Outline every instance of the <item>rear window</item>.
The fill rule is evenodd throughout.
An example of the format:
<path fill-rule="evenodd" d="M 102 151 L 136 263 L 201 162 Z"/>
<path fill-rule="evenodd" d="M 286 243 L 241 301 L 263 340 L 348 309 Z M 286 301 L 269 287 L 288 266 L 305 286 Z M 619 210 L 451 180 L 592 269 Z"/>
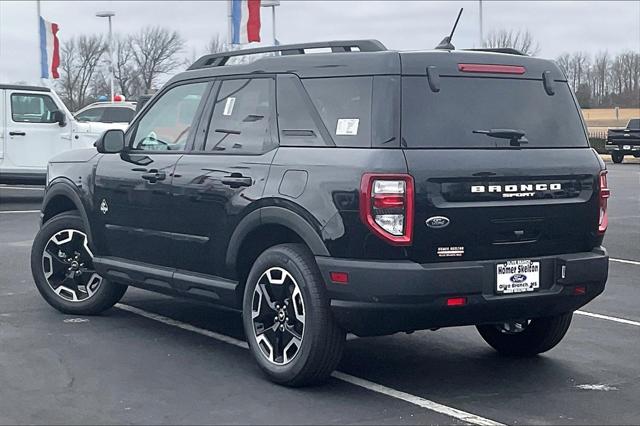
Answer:
<path fill-rule="evenodd" d="M 135 110 L 129 108 L 123 107 L 114 107 L 110 108 L 107 108 L 102 118 L 102 121 L 108 123 L 130 123 L 135 115 Z"/>
<path fill-rule="evenodd" d="M 581 119 L 567 83 L 555 82 L 555 95 L 547 95 L 541 80 L 508 79 L 473 77 L 441 77 L 440 92 L 431 91 L 426 77 L 402 77 L 402 136 L 404 145 L 408 148 L 501 148 L 510 146 L 510 141 L 475 133 L 474 130 L 509 129 L 523 131 L 528 142 L 523 148 L 566 147 L 583 147 L 588 145 Z"/>
<path fill-rule="evenodd" d="M 628 126 L 626 126 L 630 129 L 636 130 L 640 130 L 640 119 L 632 119 L 628 122 Z"/>

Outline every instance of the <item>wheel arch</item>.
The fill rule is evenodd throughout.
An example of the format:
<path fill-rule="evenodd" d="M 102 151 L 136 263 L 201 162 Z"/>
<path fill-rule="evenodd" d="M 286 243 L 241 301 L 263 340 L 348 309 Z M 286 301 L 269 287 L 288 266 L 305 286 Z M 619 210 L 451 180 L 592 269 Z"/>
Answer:
<path fill-rule="evenodd" d="M 55 216 L 61 213 L 73 211 L 77 211 L 82 219 L 85 226 L 85 230 L 88 236 L 90 241 L 92 241 L 91 231 L 86 210 L 80 196 L 77 192 L 76 186 L 65 180 L 58 180 L 51 183 L 46 192 L 42 205 L 42 225 Z"/>
<path fill-rule="evenodd" d="M 313 255 L 324 256 L 330 255 L 318 231 L 305 219 L 297 213 L 283 207 L 273 206 L 268 206 L 254 210 L 242 219 L 232 234 L 226 256 L 225 263 L 226 269 L 240 281 L 240 290 L 244 288 L 243 282 L 253 262 L 263 251 L 275 245 L 287 243 L 300 243 L 306 245 Z"/>

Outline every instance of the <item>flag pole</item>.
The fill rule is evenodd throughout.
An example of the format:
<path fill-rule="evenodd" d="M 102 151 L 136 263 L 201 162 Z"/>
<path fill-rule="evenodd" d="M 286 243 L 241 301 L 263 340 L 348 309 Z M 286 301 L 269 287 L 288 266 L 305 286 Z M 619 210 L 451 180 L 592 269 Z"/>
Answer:
<path fill-rule="evenodd" d="M 43 66 L 42 62 L 42 58 L 40 42 L 41 42 L 40 37 L 40 31 L 41 7 L 40 0 L 36 0 L 37 20 L 36 18 L 37 28 L 37 33 L 36 31 L 37 39 L 36 47 L 37 51 L 37 62 L 40 66 L 38 72 L 40 81 L 44 86 L 44 81 L 41 71 Z"/>
<path fill-rule="evenodd" d="M 227 35 L 227 50 L 229 51 L 233 50 L 232 17 L 232 0 L 227 0 Z"/>

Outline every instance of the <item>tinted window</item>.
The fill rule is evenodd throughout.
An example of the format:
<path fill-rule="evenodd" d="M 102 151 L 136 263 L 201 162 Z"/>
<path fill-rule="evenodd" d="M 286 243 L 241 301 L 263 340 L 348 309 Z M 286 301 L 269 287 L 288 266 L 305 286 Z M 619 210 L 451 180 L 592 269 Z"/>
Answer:
<path fill-rule="evenodd" d="M 452 77 L 441 77 L 441 90 L 436 93 L 430 90 L 426 77 L 402 77 L 402 138 L 408 148 L 425 147 L 449 148 L 453 147 L 476 148 L 509 147 L 509 139 L 501 139 L 473 133 L 474 130 L 504 129 L 523 130 L 528 143 L 522 147 L 566 147 L 587 146 L 587 141 L 577 108 L 567 84 L 557 82 L 554 96 L 547 95 L 541 80 Z"/>
<path fill-rule="evenodd" d="M 135 114 L 135 110 L 129 108 L 123 107 L 111 107 L 106 109 L 101 121 L 108 123 L 130 123 L 133 118 Z"/>
<path fill-rule="evenodd" d="M 640 130 L 640 119 L 631 119 L 629 122 L 627 127 L 630 129 L 639 130 Z"/>
<path fill-rule="evenodd" d="M 323 139 L 323 133 L 330 139 L 322 123 L 315 120 L 320 120 L 310 99 L 296 76 L 279 76 L 277 86 L 278 125 L 280 134 L 280 145 L 285 146 L 322 146 L 333 145 L 333 141 Z"/>
<path fill-rule="evenodd" d="M 91 108 L 84 111 L 76 115 L 75 117 L 78 121 L 87 122 L 99 122 L 103 121 L 103 116 L 105 112 L 105 108 L 101 107 Z"/>
<path fill-rule="evenodd" d="M 303 83 L 324 123 L 334 140 L 337 146 L 352 147 L 371 147 L 371 115 L 372 77 L 344 77 L 342 78 L 332 78 L 304 79 Z"/>
<path fill-rule="evenodd" d="M 53 113 L 59 109 L 50 96 L 37 94 L 11 94 L 11 101 L 12 120 L 15 122 L 42 123 L 54 123 Z"/>
<path fill-rule="evenodd" d="M 190 135 L 193 130 L 193 124 L 196 112 L 208 83 L 202 83 L 186 84 L 175 87 L 164 93 L 146 112 L 138 122 L 133 141 L 131 147 L 136 150 L 183 150 Z"/>
<path fill-rule="evenodd" d="M 269 78 L 257 78 L 251 79 L 225 80 L 221 82 L 209 126 L 205 147 L 205 151 L 219 151 L 228 154 L 259 154 L 269 151 L 275 147 L 271 131 L 273 116 L 273 107 L 274 81 Z"/>

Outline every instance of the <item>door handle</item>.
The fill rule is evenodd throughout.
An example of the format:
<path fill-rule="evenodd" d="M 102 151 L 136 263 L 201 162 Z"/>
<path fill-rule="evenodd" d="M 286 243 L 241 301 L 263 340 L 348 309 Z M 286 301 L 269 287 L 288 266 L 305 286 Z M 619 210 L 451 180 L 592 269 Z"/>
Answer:
<path fill-rule="evenodd" d="M 252 181 L 251 177 L 245 177 L 240 174 L 233 173 L 232 175 L 223 177 L 222 179 L 222 183 L 233 188 L 248 187 L 252 185 Z"/>
<path fill-rule="evenodd" d="M 11 136 L 26 136 L 26 132 L 22 131 L 10 131 L 9 134 Z"/>
<path fill-rule="evenodd" d="M 164 171 L 152 170 L 148 170 L 150 171 L 141 175 L 142 179 L 147 180 L 151 183 L 156 183 L 157 181 L 161 181 L 166 179 L 166 174 Z"/>

